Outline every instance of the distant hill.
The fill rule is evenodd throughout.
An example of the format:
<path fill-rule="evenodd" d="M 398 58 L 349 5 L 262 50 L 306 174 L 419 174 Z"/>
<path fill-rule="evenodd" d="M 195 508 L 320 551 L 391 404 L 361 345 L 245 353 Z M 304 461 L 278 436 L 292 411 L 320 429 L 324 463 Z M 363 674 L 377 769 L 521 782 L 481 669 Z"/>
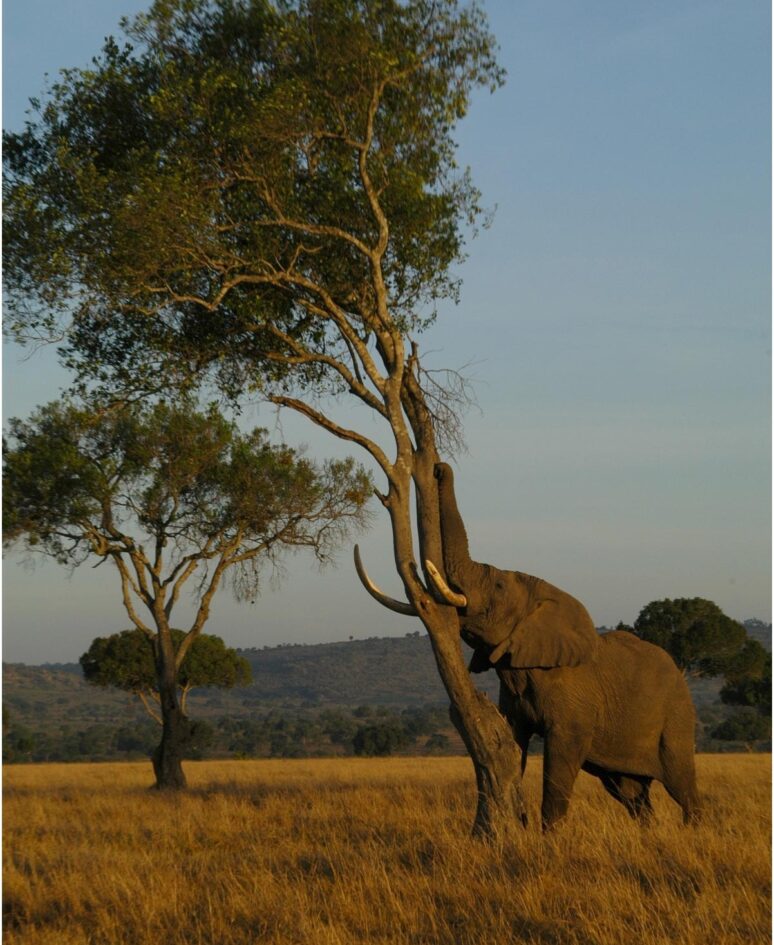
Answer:
<path fill-rule="evenodd" d="M 192 713 L 203 716 L 229 714 L 241 716 L 260 708 L 354 707 L 365 704 L 397 708 L 444 703 L 448 700 L 436 667 L 428 635 L 416 631 L 401 637 L 372 638 L 312 645 L 287 645 L 239 650 L 252 666 L 253 684 L 233 690 L 202 690 L 192 692 L 189 702 Z M 112 690 L 104 690 L 86 685 L 77 662 L 39 665 L 3 664 L 3 704 L 24 717 L 66 717 L 70 720 L 125 719 L 138 713 L 135 698 Z M 743 622 L 749 634 L 771 651 L 773 625 L 752 619 Z M 703 680 L 693 684 L 698 704 L 714 699 L 720 686 L 720 680 Z M 498 684 L 495 672 L 474 676 L 476 685 L 496 700 Z"/>
<path fill-rule="evenodd" d="M 438 709 L 445 720 L 448 699 L 439 676 L 428 636 L 415 631 L 403 637 L 372 638 L 314 645 L 286 645 L 239 651 L 252 665 L 253 684 L 231 690 L 193 690 L 188 701 L 190 716 L 219 728 L 222 747 L 231 721 L 238 726 L 254 726 L 257 719 L 273 719 L 272 726 L 283 728 L 277 719 L 318 719 L 342 711 L 349 719 L 366 717 L 365 706 L 385 718 Z M 129 732 L 141 727 L 152 745 L 155 729 L 136 697 L 115 690 L 97 688 L 86 684 L 77 663 L 36 665 L 3 664 L 3 712 L 5 729 L 33 735 L 40 746 L 42 733 L 48 738 L 45 758 L 53 757 L 50 745 L 67 736 L 68 757 L 111 757 L 116 745 L 133 742 Z M 702 679 L 689 681 L 700 719 L 710 729 L 728 710 L 718 702 L 722 679 Z M 771 650 L 771 625 L 753 619 L 744 622 L 749 633 Z M 473 682 L 496 702 L 499 685 L 495 672 L 476 675 Z M 457 737 L 446 721 L 441 729 L 452 745 L 456 745 Z"/>
<path fill-rule="evenodd" d="M 238 651 L 252 664 L 253 684 L 232 690 L 194 690 L 189 697 L 190 714 L 205 717 L 213 715 L 248 715 L 257 709 L 347 707 L 367 705 L 401 708 L 448 702 L 434 659 L 429 637 L 418 632 L 399 638 L 378 638 L 312 645 L 286 645 Z M 102 719 L 123 720 L 138 713 L 137 699 L 117 691 L 98 689 L 85 683 L 78 663 L 29 666 L 22 664 L 3 664 L 3 702 L 13 712 L 28 717 L 68 718 L 68 721 Z M 498 688 L 495 672 L 475 676 L 476 684 L 495 699 Z"/>
<path fill-rule="evenodd" d="M 428 635 L 416 632 L 399 638 L 375 638 L 306 646 L 299 645 L 239 651 L 250 661 L 253 671 L 253 684 L 250 688 L 256 699 L 297 703 L 348 705 L 370 704 L 401 707 L 448 701 L 438 673 Z M 495 673 L 488 673 L 475 677 L 477 684 L 490 695 L 495 695 L 498 688 Z"/>

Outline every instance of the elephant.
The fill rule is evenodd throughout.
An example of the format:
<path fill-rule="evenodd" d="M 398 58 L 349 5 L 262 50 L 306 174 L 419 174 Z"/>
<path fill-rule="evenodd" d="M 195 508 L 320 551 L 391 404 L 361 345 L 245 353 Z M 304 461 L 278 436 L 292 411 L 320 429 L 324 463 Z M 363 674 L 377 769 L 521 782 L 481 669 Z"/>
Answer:
<path fill-rule="evenodd" d="M 624 630 L 598 634 L 585 607 L 569 594 L 539 578 L 471 560 L 466 532 L 455 500 L 453 473 L 447 463 L 436 463 L 434 471 L 438 487 L 444 578 L 430 559 L 424 565 L 441 600 L 457 608 L 461 636 L 474 650 L 468 669 L 475 674 L 494 667 L 500 680 L 499 709 L 508 721 L 521 754 L 521 774 L 525 771 L 529 741 L 534 734 L 544 738 L 542 828 L 547 831 L 566 814 L 575 781 L 581 769 L 599 778 L 606 791 L 638 822 L 646 824 L 653 814 L 649 794 L 651 782 L 658 779 L 681 808 L 685 824 L 698 822 L 701 808 L 694 765 L 695 713 L 687 683 L 668 653 Z M 355 547 L 356 572 L 370 594 L 386 606 L 402 614 L 416 614 L 411 605 L 387 597 L 368 577 Z"/>
<path fill-rule="evenodd" d="M 456 503 L 452 468 L 441 462 L 433 468 L 438 481 L 444 578 L 430 560 L 425 564 L 439 594 L 458 609 L 462 638 L 475 649 L 469 669 L 478 673 L 495 666 L 500 682 L 499 708 L 508 720 L 522 755 L 522 774 L 525 768 L 529 741 L 535 733 L 544 739 L 542 823 L 545 830 L 566 814 L 572 789 L 580 769 L 598 777 L 607 791 L 636 819 L 645 824 L 653 813 L 648 791 L 653 780 L 659 780 L 681 808 L 685 824 L 699 819 L 700 805 L 695 776 L 695 712 L 686 680 L 666 651 L 624 630 L 598 634 L 585 607 L 576 598 L 541 579 L 520 572 L 503 570 L 471 560 L 464 525 Z"/>

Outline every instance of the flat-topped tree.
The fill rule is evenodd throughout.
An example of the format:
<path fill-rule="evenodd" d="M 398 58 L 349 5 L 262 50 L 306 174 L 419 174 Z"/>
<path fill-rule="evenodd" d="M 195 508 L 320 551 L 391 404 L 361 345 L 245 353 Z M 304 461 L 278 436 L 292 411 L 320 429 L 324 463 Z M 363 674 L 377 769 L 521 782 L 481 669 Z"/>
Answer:
<path fill-rule="evenodd" d="M 643 608 L 634 623 L 632 632 L 646 641 L 661 646 L 670 654 L 681 671 L 688 677 L 716 676 L 723 674 L 738 662 L 740 654 L 748 639 L 744 625 L 726 616 L 714 602 L 701 598 L 680 598 L 653 601 Z M 749 646 L 746 653 L 750 656 L 758 652 Z"/>
<path fill-rule="evenodd" d="M 50 555 L 63 564 L 75 566 L 88 560 L 111 561 L 119 575 L 123 605 L 132 625 L 152 643 L 163 730 L 153 764 L 159 789 L 186 786 L 181 764 L 190 728 L 178 695 L 186 661 L 208 619 L 213 598 L 228 574 L 238 597 L 253 597 L 258 591 L 262 569 L 293 548 L 309 548 L 323 563 L 351 532 L 366 522 L 366 504 L 372 489 L 370 476 L 351 460 L 330 461 L 319 468 L 288 447 L 270 445 L 261 429 L 243 435 L 213 407 L 203 414 L 186 402 L 177 405 L 132 403 L 110 409 L 56 402 L 41 408 L 27 421 L 12 420 L 4 457 L 3 480 L 4 542 L 24 541 L 28 549 Z M 177 637 L 172 627 L 173 611 L 183 592 L 191 590 L 194 598 L 194 615 L 186 632 Z"/>
<path fill-rule="evenodd" d="M 478 87 L 494 90 L 504 79 L 482 9 L 453 0 L 332 0 L 161 0 L 125 28 L 134 48 L 110 40 L 89 69 L 65 72 L 24 133 L 6 136 L 6 280 L 10 299 L 7 326 L 19 336 L 64 331 L 66 360 L 85 377 L 127 392 L 189 383 L 206 376 L 235 398 L 253 390 L 368 451 L 385 478 L 380 498 L 391 520 L 395 562 L 407 600 L 386 604 L 419 616 L 427 628 L 457 724 L 473 759 L 480 791 L 475 830 L 487 832 L 513 819 L 519 758 L 506 722 L 472 684 L 462 659 L 457 612 L 430 589 L 424 561 L 442 562 L 434 464 L 455 448 L 454 391 L 423 369 L 416 337 L 434 319 L 438 300 L 455 298 L 465 236 L 481 216 L 478 192 L 455 158 L 454 130 Z M 368 408 L 384 427 L 381 443 L 372 424 L 350 427 L 336 419 L 336 395 L 346 395 Z"/>
<path fill-rule="evenodd" d="M 116 688 L 137 696 L 150 716 L 161 726 L 163 721 L 155 706 L 161 706 L 152 641 L 147 635 L 135 628 L 95 639 L 79 661 L 86 681 L 95 686 L 106 688 Z M 192 688 L 213 687 L 230 689 L 236 686 L 247 686 L 252 680 L 251 664 L 234 649 L 227 647 L 222 639 L 216 635 L 200 633 L 195 638 L 179 668 L 177 678 L 181 713 L 187 714 L 187 698 Z M 185 637 L 185 631 L 171 629 L 173 646 L 177 650 Z"/>

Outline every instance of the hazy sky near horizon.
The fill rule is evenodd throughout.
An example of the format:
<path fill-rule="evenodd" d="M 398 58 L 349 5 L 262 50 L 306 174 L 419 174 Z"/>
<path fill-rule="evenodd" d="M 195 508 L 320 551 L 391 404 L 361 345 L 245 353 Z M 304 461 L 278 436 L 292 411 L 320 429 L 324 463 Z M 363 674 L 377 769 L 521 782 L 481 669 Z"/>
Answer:
<path fill-rule="evenodd" d="M 484 3 L 508 73 L 507 85 L 493 96 L 479 94 L 459 131 L 461 163 L 469 165 L 489 207 L 496 207 L 493 225 L 469 244 L 460 305 L 448 305 L 420 341 L 431 365 L 457 367 L 469 364 L 480 406 L 465 417 L 468 453 L 457 460 L 458 495 L 475 558 L 544 577 L 583 600 L 598 625 L 633 620 L 648 601 L 669 597 L 707 597 L 735 618 L 771 618 L 771 482 L 770 6 L 763 0 L 660 0 L 625 5 L 610 0 L 490 0 Z M 255 605 L 235 604 L 224 587 L 207 629 L 242 647 L 404 634 L 421 626 L 381 609 L 360 587 L 345 548 L 338 567 L 321 574 L 307 557 L 292 558 L 281 586 L 267 586 Z M 11 553 L 4 562 L 3 659 L 28 663 L 76 660 L 94 637 L 126 628 L 116 575 L 85 566 L 72 575 L 48 562 L 32 569 Z M 121 18 L 147 8 L 134 0 L 4 0 L 3 126 L 20 129 L 28 102 L 60 68 L 86 65 Z M 36 405 L 55 398 L 68 381 L 49 350 L 28 358 L 11 344 L 4 345 L 4 416 L 25 416 Z M 342 445 L 302 421 L 254 404 L 244 416 L 318 456 L 343 455 Z M 368 570 L 387 591 L 399 595 L 385 516 L 375 509 L 376 525 L 360 540 Z"/>

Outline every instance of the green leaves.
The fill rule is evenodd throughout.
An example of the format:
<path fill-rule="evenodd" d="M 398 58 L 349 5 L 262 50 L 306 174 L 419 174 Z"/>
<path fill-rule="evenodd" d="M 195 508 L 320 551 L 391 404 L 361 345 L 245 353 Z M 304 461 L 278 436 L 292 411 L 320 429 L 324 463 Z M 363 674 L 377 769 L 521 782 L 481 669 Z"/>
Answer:
<path fill-rule="evenodd" d="M 770 739 L 771 733 L 771 721 L 752 709 L 748 708 L 742 708 L 737 710 L 712 730 L 711 737 L 722 740 L 741 741 L 748 745 L 764 739 Z"/>
<path fill-rule="evenodd" d="M 94 685 L 105 687 L 114 687 L 131 692 L 150 692 L 156 688 L 156 674 L 153 643 L 145 634 L 138 630 L 127 630 L 107 637 L 98 637 L 92 643 L 88 651 L 82 655 L 79 661 L 86 680 Z"/>
<path fill-rule="evenodd" d="M 126 630 L 107 637 L 96 638 L 80 660 L 85 679 L 93 685 L 118 688 L 130 692 L 157 692 L 153 642 L 140 630 Z M 227 646 L 221 638 L 214 635 L 202 634 L 193 641 L 178 671 L 178 685 L 182 688 L 212 687 L 230 688 L 249 684 L 252 677 L 250 663 Z M 179 630 L 172 630 L 171 634 L 176 652 L 186 634 Z"/>
<path fill-rule="evenodd" d="M 25 536 L 29 545 L 45 551 L 62 561 L 67 560 L 78 563 L 88 540 L 89 523 L 99 519 L 103 502 L 110 493 L 111 467 L 99 462 L 99 449 L 95 450 L 87 412 L 53 403 L 37 411 L 30 423 L 12 419 L 9 425 L 9 436 L 4 444 L 3 495 L 4 543 L 9 544 Z"/>
<path fill-rule="evenodd" d="M 724 684 L 720 692 L 721 702 L 743 707 L 711 732 L 713 738 L 750 741 L 768 737 L 771 723 L 760 716 L 771 716 L 771 654 L 756 640 L 748 635 L 744 626 L 728 617 L 711 601 L 699 598 L 654 601 L 643 608 L 633 627 L 633 632 L 644 640 L 659 645 L 668 651 L 680 669 L 690 676 L 724 676 Z"/>
<path fill-rule="evenodd" d="M 129 389 L 153 390 L 210 372 L 231 393 L 247 383 L 283 386 L 288 378 L 326 390 L 342 390 L 341 378 L 320 362 L 287 363 L 288 349 L 274 329 L 318 352 L 346 352 L 331 322 L 331 305 L 345 310 L 355 332 L 365 332 L 377 313 L 376 293 L 386 290 L 388 309 L 380 314 L 401 331 L 419 330 L 432 318 L 437 300 L 457 294 L 452 269 L 462 257 L 467 228 L 480 216 L 478 191 L 455 160 L 454 125 L 465 114 L 473 88 L 499 86 L 504 77 L 495 60 L 496 46 L 480 7 L 451 0 L 301 0 L 272 4 L 259 0 L 163 0 L 124 28 L 133 46 L 109 39 L 89 70 L 66 70 L 26 130 L 6 137 L 5 264 L 8 296 L 7 328 L 20 336 L 70 325 L 66 361 L 86 376 Z"/>
<path fill-rule="evenodd" d="M 239 593 L 255 595 L 261 563 L 275 559 L 284 547 L 309 547 L 324 561 L 344 536 L 367 521 L 366 506 L 372 490 L 370 476 L 350 459 L 317 466 L 288 447 L 271 445 L 262 429 L 243 434 L 214 407 L 200 413 L 190 401 L 173 405 L 136 403 L 111 407 L 55 403 L 39 409 L 28 421 L 12 420 L 4 458 L 3 493 L 6 544 L 25 539 L 29 548 L 47 553 L 66 563 L 79 564 L 89 555 L 134 557 L 164 589 L 171 583 L 186 560 L 197 566 L 218 559 L 226 567 L 239 566 Z M 159 570 L 169 558 L 169 578 Z"/>
<path fill-rule="evenodd" d="M 772 696 L 772 655 L 756 640 L 748 638 L 741 649 L 730 662 L 725 674 L 725 683 L 719 694 L 723 703 L 754 707 L 762 714 L 771 716 Z"/>
<path fill-rule="evenodd" d="M 634 624 L 633 631 L 636 635 L 667 650 L 673 658 L 680 669 L 692 675 L 711 676 L 723 674 L 732 663 L 745 643 L 747 635 L 744 627 L 724 614 L 715 603 L 701 598 L 653 601 L 643 609 Z"/>

